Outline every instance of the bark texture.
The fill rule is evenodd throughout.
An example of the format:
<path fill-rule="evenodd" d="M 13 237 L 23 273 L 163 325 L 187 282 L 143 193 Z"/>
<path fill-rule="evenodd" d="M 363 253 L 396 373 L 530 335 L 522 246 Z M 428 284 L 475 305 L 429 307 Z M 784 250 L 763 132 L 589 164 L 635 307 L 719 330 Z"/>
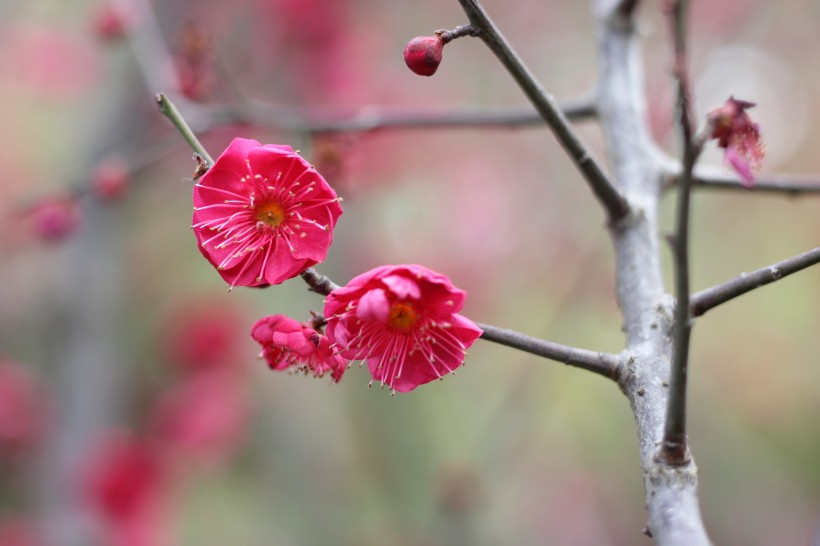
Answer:
<path fill-rule="evenodd" d="M 618 301 L 623 316 L 628 358 L 619 379 L 620 387 L 629 400 L 636 423 L 648 515 L 647 529 L 657 544 L 665 546 L 698 546 L 711 544 L 703 525 L 697 498 L 697 471 L 693 458 L 686 465 L 674 466 L 662 463 L 656 456 L 663 434 L 668 392 L 668 379 L 672 348 L 671 330 L 673 325 L 674 301 L 663 286 L 660 253 L 664 250 L 660 244 L 657 220 L 658 206 L 663 184 L 663 174 L 646 127 L 643 82 L 638 42 L 630 10 L 617 10 L 617 2 L 594 0 L 599 58 L 599 83 L 597 107 L 605 136 L 614 183 L 631 204 L 632 215 L 610 227 L 616 258 L 616 280 Z"/>

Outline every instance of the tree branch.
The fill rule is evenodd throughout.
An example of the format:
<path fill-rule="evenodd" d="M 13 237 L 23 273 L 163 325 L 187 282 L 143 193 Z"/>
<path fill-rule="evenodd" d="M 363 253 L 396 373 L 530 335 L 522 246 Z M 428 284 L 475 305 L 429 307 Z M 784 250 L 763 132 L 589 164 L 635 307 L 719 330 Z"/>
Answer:
<path fill-rule="evenodd" d="M 815 194 L 820 194 L 820 176 L 807 174 L 772 174 L 765 176 L 756 176 L 753 187 L 745 186 L 736 176 L 718 168 L 706 166 L 697 166 L 694 171 L 692 178 L 693 189 L 717 190 L 741 190 L 750 194 L 772 193 L 783 194 L 794 197 Z M 681 166 L 675 161 L 664 161 L 665 177 L 665 189 L 677 186 L 681 174 Z"/>
<path fill-rule="evenodd" d="M 674 71 L 677 81 L 677 96 L 682 145 L 683 149 L 682 171 L 679 178 L 676 217 L 676 226 L 673 244 L 676 304 L 673 331 L 673 348 L 669 380 L 669 391 L 663 440 L 659 454 L 663 461 L 670 464 L 681 465 L 688 462 L 689 456 L 686 438 L 686 404 L 688 359 L 692 321 L 689 306 L 689 263 L 688 246 L 691 184 L 694 165 L 701 151 L 705 138 L 696 143 L 693 134 L 686 51 L 685 22 L 687 6 L 686 0 L 676 0 L 669 6 L 674 46 Z"/>
<path fill-rule="evenodd" d="M 712 174 L 700 173 L 696 171 L 693 178 L 693 184 L 694 188 L 742 190 L 753 194 L 766 193 L 775 193 L 786 194 L 792 197 L 820 193 L 820 181 L 817 176 L 803 175 L 774 174 L 766 177 L 756 176 L 753 187 L 747 187 L 734 177 L 727 174 Z"/>
<path fill-rule="evenodd" d="M 301 273 L 300 275 L 305 282 L 309 285 L 310 290 L 321 295 L 326 296 L 341 286 L 335 283 L 328 277 L 319 273 L 315 268 L 311 267 Z"/>
<path fill-rule="evenodd" d="M 617 380 L 618 371 L 620 367 L 621 357 L 613 354 L 601 352 L 595 352 L 564 345 L 532 337 L 513 330 L 499 328 L 491 325 L 476 323 L 484 331 L 481 337 L 486 340 L 494 342 L 576 367 L 588 370 L 613 380 Z M 329 278 L 319 273 L 312 267 L 301 273 L 301 277 L 309 286 L 311 291 L 326 296 L 332 291 L 340 287 Z"/>
<path fill-rule="evenodd" d="M 564 345 L 532 337 L 516 331 L 485 324 L 476 323 L 484 332 L 480 338 L 569 365 L 593 372 L 612 380 L 617 380 L 621 362 L 621 356 L 609 353 L 596 352 Z"/>
<path fill-rule="evenodd" d="M 657 458 L 658 445 L 662 442 L 669 391 L 667 380 L 670 364 L 673 299 L 665 290 L 661 266 L 658 218 L 662 173 L 647 126 L 642 61 L 638 35 L 631 17 L 626 20 L 616 11 L 621 3 L 614 0 L 593 0 L 598 40 L 598 113 L 607 144 L 607 153 L 618 188 L 623 188 L 635 210 L 628 221 L 610 228 L 616 260 L 616 289 L 626 337 L 628 358 L 619 372 L 619 386 L 629 400 L 634 417 L 644 484 L 648 520 L 647 531 L 658 546 L 707 546 L 711 544 L 704 527 L 698 504 L 697 471 L 693 459 L 687 465 L 670 465 Z"/>
<path fill-rule="evenodd" d="M 309 114 L 290 107 L 277 106 L 261 102 L 246 105 L 215 107 L 208 111 L 209 124 L 214 125 L 233 123 L 243 123 L 259 125 L 271 125 L 283 130 L 290 130 L 316 134 L 368 132 L 386 129 L 410 129 L 513 128 L 539 126 L 543 125 L 543 117 L 530 107 L 494 108 L 472 108 L 454 109 L 441 112 L 430 112 L 401 109 L 388 109 L 368 108 L 352 114 L 341 113 L 337 110 L 311 110 Z M 567 119 L 581 121 L 595 116 L 594 101 L 589 97 L 582 97 L 562 102 L 559 107 Z"/>
<path fill-rule="evenodd" d="M 692 317 L 701 316 L 713 308 L 755 289 L 778 280 L 816 264 L 820 263 L 820 247 L 749 273 L 744 273 L 735 278 L 715 286 L 696 293 L 692 296 L 690 306 Z"/>
<path fill-rule="evenodd" d="M 628 202 L 612 184 L 587 149 L 560 110 L 552 97 L 545 92 L 539 83 L 515 52 L 480 5 L 476 0 L 458 0 L 471 23 L 481 31 L 479 36 L 502 63 L 530 100 L 582 174 L 596 196 L 606 210 L 610 223 L 614 224 L 628 215 L 630 211 Z"/>

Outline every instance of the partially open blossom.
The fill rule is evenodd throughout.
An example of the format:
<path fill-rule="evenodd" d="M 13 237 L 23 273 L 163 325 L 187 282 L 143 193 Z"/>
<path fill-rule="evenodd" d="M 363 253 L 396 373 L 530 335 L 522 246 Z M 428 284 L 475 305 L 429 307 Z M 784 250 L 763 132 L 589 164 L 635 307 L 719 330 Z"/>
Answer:
<path fill-rule="evenodd" d="M 424 76 L 432 76 L 437 70 L 441 62 L 444 44 L 442 37 L 438 35 L 432 36 L 421 36 L 414 38 L 407 43 L 404 49 L 404 59 L 406 64 L 414 73 Z"/>
<path fill-rule="evenodd" d="M 201 252 L 231 286 L 260 286 L 280 283 L 323 261 L 331 244 L 333 230 L 342 210 L 335 192 L 315 169 L 287 145 L 262 145 L 257 141 L 237 137 L 193 188 L 193 227 Z"/>
<path fill-rule="evenodd" d="M 80 226 L 82 219 L 81 209 L 73 198 L 56 198 L 43 201 L 35 206 L 29 213 L 33 224 L 33 228 L 36 234 L 45 241 L 54 242 L 64 240 L 73 234 Z"/>
<path fill-rule="evenodd" d="M 408 392 L 421 385 L 452 372 L 464 363 L 466 349 L 482 334 L 482 330 L 467 318 L 457 313 L 462 307 L 466 296 L 464 291 L 454 287 L 448 277 L 418 265 L 380 266 L 351 280 L 346 286 L 333 291 L 326 299 L 324 314 L 328 321 L 327 329 L 329 339 L 337 346 L 340 355 L 352 360 L 366 360 L 374 381 L 400 392 Z"/>
<path fill-rule="evenodd" d="M 722 106 L 711 111 L 708 116 L 712 126 L 711 138 L 716 139 L 719 147 L 725 149 L 725 158 L 727 162 L 739 175 L 744 184 L 748 187 L 753 186 L 755 172 L 761 167 L 764 154 L 764 147 L 760 137 L 759 126 L 751 120 L 746 110 L 752 108 L 756 104 L 731 97 Z"/>
<path fill-rule="evenodd" d="M 347 366 L 347 361 L 335 353 L 328 338 L 315 330 L 284 315 L 275 315 L 261 318 L 253 325 L 251 337 L 262 345 L 261 357 L 265 359 L 269 367 L 274 370 L 293 369 L 321 377 L 329 372 L 334 381 L 339 382 Z"/>
<path fill-rule="evenodd" d="M 92 190 L 96 196 L 105 201 L 116 201 L 122 197 L 127 189 L 129 178 L 128 166 L 122 159 L 116 158 L 109 158 L 99 163 L 94 169 L 92 176 Z"/>

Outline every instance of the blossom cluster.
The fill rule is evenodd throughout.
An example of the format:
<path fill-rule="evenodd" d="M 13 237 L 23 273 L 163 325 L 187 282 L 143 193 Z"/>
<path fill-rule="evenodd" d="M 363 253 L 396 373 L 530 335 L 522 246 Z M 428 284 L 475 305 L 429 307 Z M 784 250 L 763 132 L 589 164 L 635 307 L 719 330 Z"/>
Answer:
<path fill-rule="evenodd" d="M 327 335 L 282 315 L 261 318 L 253 327 L 252 337 L 264 347 L 261 355 L 273 370 L 295 369 L 321 377 L 328 372 L 337 383 L 352 359 L 366 362 L 374 381 L 395 391 L 408 392 L 421 385 L 454 372 L 464 361 L 466 350 L 481 334 L 482 330 L 471 321 L 458 313 L 464 304 L 465 292 L 453 286 L 447 277 L 418 265 L 380 266 L 351 280 L 348 285 L 331 292 L 325 303 L 324 312 L 327 328 Z"/>
<path fill-rule="evenodd" d="M 320 377 L 328 375 L 337 383 L 353 360 L 366 362 L 374 381 L 395 391 L 405 392 L 454 372 L 464 361 L 467 348 L 483 333 L 480 328 L 459 313 L 467 296 L 445 276 L 418 265 L 380 266 L 352 279 L 346 286 L 331 291 L 325 301 L 324 317 L 304 324 L 281 314 L 264 317 L 255 323 L 250 336 L 262 346 L 261 356 L 272 370 L 298 371 Z M 236 286 L 265 286 L 284 282 L 325 259 L 332 240 L 333 230 L 342 212 L 338 196 L 321 175 L 289 146 L 264 144 L 254 140 L 236 138 L 193 188 L 193 228 L 200 251 L 232 288 Z"/>

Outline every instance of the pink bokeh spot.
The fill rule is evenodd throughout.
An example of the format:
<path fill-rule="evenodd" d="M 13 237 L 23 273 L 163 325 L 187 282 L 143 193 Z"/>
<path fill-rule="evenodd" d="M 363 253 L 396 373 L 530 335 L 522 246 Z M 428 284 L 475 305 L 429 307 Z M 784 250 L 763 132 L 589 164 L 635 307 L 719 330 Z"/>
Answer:
<path fill-rule="evenodd" d="M 225 369 L 241 376 L 245 372 L 242 342 L 244 314 L 238 306 L 226 304 L 226 301 L 200 296 L 181 299 L 162 322 L 160 329 L 162 352 L 169 364 L 187 375 L 196 375 Z"/>
<path fill-rule="evenodd" d="M 230 286 L 261 286 L 281 283 L 324 260 L 332 241 L 333 230 L 342 210 L 335 192 L 315 169 L 288 146 L 276 145 L 263 145 L 254 140 L 236 138 L 195 186 L 193 192 L 194 209 L 193 228 L 201 252 Z"/>
<path fill-rule="evenodd" d="M 463 305 L 467 293 L 453 286 L 449 278 L 419 265 L 397 265 L 378 267 L 351 280 L 346 286 L 333 291 L 327 298 L 324 311 L 327 322 L 328 338 L 336 345 L 340 355 L 351 360 L 366 360 L 374 381 L 395 391 L 408 392 L 421 385 L 450 373 L 463 364 L 467 348 L 482 334 L 482 330 L 470 320 L 457 313 Z"/>
<path fill-rule="evenodd" d="M 198 373 L 171 387 L 160 399 L 154 410 L 152 425 L 155 436 L 166 453 L 180 461 L 196 460 L 213 464 L 228 460 L 242 443 L 245 437 L 250 414 L 245 383 L 238 375 L 228 370 L 214 370 Z"/>
<path fill-rule="evenodd" d="M 106 159 L 95 166 L 92 175 L 92 190 L 97 197 L 104 201 L 109 202 L 117 201 L 123 197 L 127 189 L 130 177 L 127 163 L 123 159 L 111 157 Z"/>
<path fill-rule="evenodd" d="M 98 53 L 91 43 L 83 40 L 81 35 L 73 34 L 67 24 L 53 27 L 34 25 L 13 25 L 0 28 L 0 80 L 10 83 L 25 92 L 33 92 L 54 100 L 65 100 L 73 98 L 95 86 L 101 73 Z"/>
<path fill-rule="evenodd" d="M 103 524 L 108 535 L 108 543 L 120 546 L 158 546 L 166 543 L 164 523 L 164 504 L 168 495 L 169 477 L 161 458 L 154 445 L 144 438 L 125 431 L 113 431 L 104 437 L 87 461 L 84 485 L 85 496 L 94 512 Z"/>
<path fill-rule="evenodd" d="M 15 458 L 29 452 L 37 443 L 43 433 L 46 421 L 47 411 L 42 385 L 36 375 L 26 367 L 15 362 L 0 360 L 0 455 Z"/>
<path fill-rule="evenodd" d="M 75 233 L 82 223 L 82 212 L 76 201 L 71 198 L 53 198 L 37 204 L 29 213 L 32 221 L 34 231 L 42 240 L 53 243 L 65 240 Z"/>
<path fill-rule="evenodd" d="M 322 377 L 329 373 L 335 382 L 340 381 L 347 367 L 347 361 L 334 351 L 328 338 L 312 328 L 284 315 L 273 315 L 258 320 L 252 328 L 251 337 L 263 346 L 260 357 L 265 359 L 270 369 L 280 371 L 290 369 L 312 374 L 316 377 Z"/>

